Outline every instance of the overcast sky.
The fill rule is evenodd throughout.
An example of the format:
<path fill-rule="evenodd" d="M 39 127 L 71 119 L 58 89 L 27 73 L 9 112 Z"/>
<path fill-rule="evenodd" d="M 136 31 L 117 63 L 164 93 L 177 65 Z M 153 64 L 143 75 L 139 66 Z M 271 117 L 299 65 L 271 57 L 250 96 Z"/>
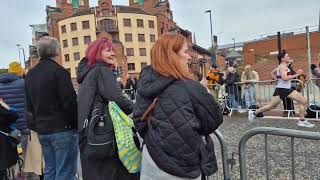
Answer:
<path fill-rule="evenodd" d="M 274 33 L 280 30 L 288 30 L 318 24 L 319 18 L 320 0 L 308 0 L 306 1 L 300 0 L 210 0 L 170 0 L 175 20 L 180 27 L 196 33 L 197 44 L 207 48 L 210 46 L 210 32 L 209 15 L 203 12 L 211 8 L 213 15 L 213 24 L 214 34 L 218 34 L 218 42 L 220 45 L 232 43 L 232 37 L 238 42 L 259 38 L 260 35 Z M 55 0 L 1 0 L 0 13 L 0 20 L 1 24 L 0 33 L 0 68 L 7 67 L 8 63 L 14 60 L 18 60 L 18 52 L 16 44 L 20 43 L 26 52 L 26 58 L 28 58 L 28 46 L 31 42 L 32 33 L 29 24 L 36 24 L 45 23 L 45 9 L 46 5 L 55 6 Z M 128 0 L 113 0 L 114 4 L 128 5 Z M 96 5 L 99 0 L 91 0 L 91 5 Z"/>

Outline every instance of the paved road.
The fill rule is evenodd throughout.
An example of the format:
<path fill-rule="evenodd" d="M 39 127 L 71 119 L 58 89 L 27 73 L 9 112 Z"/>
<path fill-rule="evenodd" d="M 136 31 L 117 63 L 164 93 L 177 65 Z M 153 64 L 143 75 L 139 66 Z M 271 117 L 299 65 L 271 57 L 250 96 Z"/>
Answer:
<path fill-rule="evenodd" d="M 294 129 L 312 131 L 320 133 L 320 121 L 313 122 L 316 124 L 316 128 L 309 129 L 301 128 L 296 126 L 296 120 L 280 119 L 258 119 L 254 125 L 250 124 L 244 116 L 238 116 L 236 115 L 232 117 L 225 116 L 224 122 L 219 129 L 224 136 L 228 146 L 228 156 L 231 157 L 233 153 L 238 153 L 238 144 L 241 137 L 246 131 L 254 127 L 274 127 Z M 320 141 L 303 140 L 297 139 L 295 141 L 296 167 L 296 180 L 320 180 Z M 269 143 L 268 147 L 269 151 L 270 179 L 275 180 L 292 180 L 291 172 L 290 139 L 291 138 L 270 136 L 268 139 Z M 250 180 L 262 180 L 266 179 L 265 166 L 264 135 L 257 135 L 247 142 L 247 158 L 248 176 Z M 233 168 L 232 172 L 232 179 L 239 179 L 239 167 L 238 154 L 235 154 L 236 164 Z M 223 180 L 221 165 L 218 173 L 208 179 L 212 180 Z M 219 161 L 221 162 L 221 157 L 219 145 L 216 139 L 216 154 Z"/>

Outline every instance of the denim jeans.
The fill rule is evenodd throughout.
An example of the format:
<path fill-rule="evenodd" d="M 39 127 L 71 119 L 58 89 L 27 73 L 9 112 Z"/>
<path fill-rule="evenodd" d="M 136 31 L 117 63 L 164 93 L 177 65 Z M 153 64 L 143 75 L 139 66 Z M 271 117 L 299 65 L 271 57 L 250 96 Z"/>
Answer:
<path fill-rule="evenodd" d="M 254 90 L 254 86 L 249 86 L 246 88 L 244 88 L 244 94 L 247 108 L 250 108 L 250 106 L 255 105 L 256 105 L 255 96 Z"/>
<path fill-rule="evenodd" d="M 231 108 L 238 108 L 240 106 L 238 102 L 237 103 L 236 98 L 234 94 L 229 94 L 230 102 L 231 104 Z"/>
<path fill-rule="evenodd" d="M 73 131 L 68 131 L 55 133 L 46 135 L 39 135 L 39 140 L 41 144 L 45 162 L 44 177 L 45 180 L 74 180 L 75 178 L 77 168 L 78 146 L 78 136 L 75 130 L 71 130 Z"/>

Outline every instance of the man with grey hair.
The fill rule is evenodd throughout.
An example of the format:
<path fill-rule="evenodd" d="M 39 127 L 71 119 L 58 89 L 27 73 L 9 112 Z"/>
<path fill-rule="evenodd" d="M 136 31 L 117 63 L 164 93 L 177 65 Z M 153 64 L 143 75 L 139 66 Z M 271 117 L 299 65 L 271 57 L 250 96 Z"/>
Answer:
<path fill-rule="evenodd" d="M 76 132 L 77 122 L 77 97 L 71 81 L 69 72 L 66 70 L 56 62 L 59 53 L 60 47 L 57 39 L 46 36 L 40 39 L 37 45 L 38 52 L 40 59 L 39 63 L 28 72 L 25 81 L 25 87 L 27 111 L 32 114 L 32 118 L 28 119 L 28 124 L 30 129 L 38 133 L 39 140 L 41 145 L 45 163 L 44 175 L 44 179 L 49 180 L 70 180 L 75 178 L 77 157 L 78 153 L 78 137 Z"/>

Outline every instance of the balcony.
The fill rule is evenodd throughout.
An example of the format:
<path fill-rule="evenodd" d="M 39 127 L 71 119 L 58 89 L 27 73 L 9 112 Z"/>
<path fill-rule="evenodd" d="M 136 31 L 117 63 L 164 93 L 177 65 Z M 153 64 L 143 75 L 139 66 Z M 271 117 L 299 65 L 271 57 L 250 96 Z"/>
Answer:
<path fill-rule="evenodd" d="M 119 32 L 118 27 L 116 25 L 116 21 L 108 19 L 104 19 L 100 21 L 99 20 L 98 32 L 102 32 L 115 33 Z"/>

